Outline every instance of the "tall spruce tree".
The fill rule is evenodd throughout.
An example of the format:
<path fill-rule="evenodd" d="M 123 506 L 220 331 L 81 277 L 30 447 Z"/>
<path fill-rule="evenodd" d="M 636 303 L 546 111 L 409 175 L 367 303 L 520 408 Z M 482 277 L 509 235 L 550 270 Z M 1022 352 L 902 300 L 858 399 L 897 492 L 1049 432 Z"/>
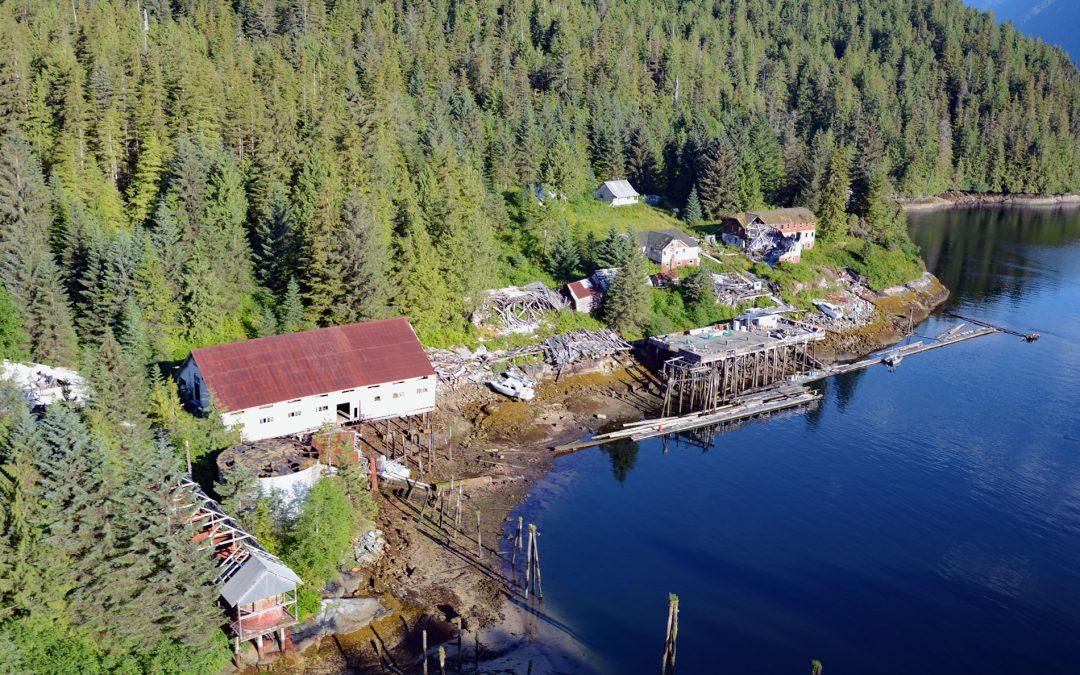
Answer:
<path fill-rule="evenodd" d="M 823 238 L 837 238 L 845 236 L 847 232 L 847 214 L 846 210 L 850 194 L 850 180 L 849 155 L 846 147 L 838 146 L 833 149 L 825 177 L 821 199 L 818 209 L 819 224 Z"/>
<path fill-rule="evenodd" d="M 702 207 L 696 187 L 691 189 L 682 214 L 683 220 L 692 226 L 700 225 L 704 220 L 704 216 Z"/>
<path fill-rule="evenodd" d="M 8 134 L 0 143 L 0 281 L 11 295 L 29 339 L 31 355 L 39 362 L 72 366 L 76 357 L 77 343 L 71 311 L 64 289 L 61 274 L 52 255 L 49 241 L 51 213 L 47 189 L 40 167 L 27 142 L 17 135 Z"/>
<path fill-rule="evenodd" d="M 650 289 L 647 283 L 647 270 L 644 257 L 636 251 L 627 256 L 604 296 L 602 311 L 603 318 L 611 327 L 621 332 L 631 334 L 639 332 L 644 326 L 648 318 L 650 309 Z"/>

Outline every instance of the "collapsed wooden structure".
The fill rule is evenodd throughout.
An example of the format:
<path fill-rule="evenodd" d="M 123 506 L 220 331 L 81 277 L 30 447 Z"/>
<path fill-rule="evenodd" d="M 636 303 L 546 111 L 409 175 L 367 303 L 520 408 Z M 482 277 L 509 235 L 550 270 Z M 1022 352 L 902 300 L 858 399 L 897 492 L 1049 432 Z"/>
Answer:
<path fill-rule="evenodd" d="M 649 344 L 663 361 L 662 377 L 666 384 L 661 415 L 665 417 L 678 416 L 714 409 L 745 394 L 779 384 L 821 365 L 813 355 L 813 344 L 825 337 L 824 332 L 785 322 L 774 330 L 729 330 L 719 325 L 675 334 L 650 338 Z"/>
<path fill-rule="evenodd" d="M 198 530 L 191 540 L 215 563 L 218 574 L 215 581 L 229 616 L 229 628 L 237 653 L 242 642 L 252 640 L 261 655 L 265 636 L 276 637 L 283 652 L 289 643 L 288 629 L 297 623 L 297 588 L 303 581 L 280 560 L 261 547 L 255 537 L 241 528 L 232 517 L 226 514 L 217 502 L 207 496 L 200 486 L 188 477 L 184 477 L 172 490 L 173 508 Z"/>

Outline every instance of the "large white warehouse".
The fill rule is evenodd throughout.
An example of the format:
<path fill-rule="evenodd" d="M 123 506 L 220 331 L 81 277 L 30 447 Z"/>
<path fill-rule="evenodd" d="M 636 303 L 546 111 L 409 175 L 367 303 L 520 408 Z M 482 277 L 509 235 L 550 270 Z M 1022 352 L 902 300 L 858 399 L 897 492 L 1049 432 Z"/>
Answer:
<path fill-rule="evenodd" d="M 241 341 L 193 350 L 177 375 L 181 394 L 191 404 L 204 410 L 216 404 L 228 426 L 242 425 L 243 439 L 251 441 L 312 431 L 329 422 L 346 422 L 412 415 L 434 410 L 436 401 L 436 375 L 407 318 L 396 318 Z"/>

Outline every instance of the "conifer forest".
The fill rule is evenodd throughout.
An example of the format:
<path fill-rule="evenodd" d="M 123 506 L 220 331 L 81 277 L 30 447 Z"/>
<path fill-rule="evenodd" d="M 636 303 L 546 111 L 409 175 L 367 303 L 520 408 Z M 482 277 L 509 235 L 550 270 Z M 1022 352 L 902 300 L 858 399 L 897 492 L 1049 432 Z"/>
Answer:
<path fill-rule="evenodd" d="M 623 267 L 629 280 L 649 273 L 617 227 L 581 225 L 599 183 L 624 178 L 689 224 L 717 221 L 726 212 L 766 207 L 807 206 L 821 217 L 821 237 L 856 238 L 871 252 L 918 259 L 893 199 L 963 191 L 1054 194 L 1080 190 L 1080 73 L 1061 49 L 1031 39 L 956 0 L 30 0 L 0 2 L 0 358 L 78 369 L 91 385 L 89 404 L 32 414 L 16 393 L 4 392 L 0 424 L 0 662 L 8 672 L 216 672 L 231 658 L 209 568 L 161 508 L 188 452 L 196 461 L 236 440 L 216 419 L 185 413 L 169 375 L 193 347 L 404 314 L 427 347 L 473 344 L 477 336 L 467 317 L 480 290 L 539 280 L 555 286 L 600 267 Z M 663 329 L 642 289 L 617 287 L 596 320 L 636 337 Z M 545 208 L 532 195 L 537 184 L 564 198 Z M 354 509 L 335 492 L 333 505 Z"/>

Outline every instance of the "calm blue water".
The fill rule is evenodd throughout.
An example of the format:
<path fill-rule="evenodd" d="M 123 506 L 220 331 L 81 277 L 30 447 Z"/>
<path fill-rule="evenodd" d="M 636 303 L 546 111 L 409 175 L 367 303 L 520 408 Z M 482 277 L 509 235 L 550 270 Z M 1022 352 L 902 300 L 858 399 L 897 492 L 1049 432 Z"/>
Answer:
<path fill-rule="evenodd" d="M 825 398 L 818 410 L 745 426 L 713 439 L 707 447 L 652 441 L 587 451 L 560 459 L 554 472 L 537 486 L 520 511 L 540 529 L 546 612 L 597 658 L 582 670 L 655 673 L 660 665 L 668 591 L 680 597 L 679 672 L 805 673 L 812 658 L 821 659 L 827 673 L 1080 673 L 1080 314 L 1080 211 L 984 210 L 928 214 L 912 218 L 912 232 L 930 267 L 956 293 L 948 306 L 1016 328 L 1038 330 L 1044 337 L 1033 345 L 999 334 L 907 359 L 895 373 L 881 367 L 824 383 Z M 956 321 L 934 316 L 919 331 L 935 335 Z"/>

